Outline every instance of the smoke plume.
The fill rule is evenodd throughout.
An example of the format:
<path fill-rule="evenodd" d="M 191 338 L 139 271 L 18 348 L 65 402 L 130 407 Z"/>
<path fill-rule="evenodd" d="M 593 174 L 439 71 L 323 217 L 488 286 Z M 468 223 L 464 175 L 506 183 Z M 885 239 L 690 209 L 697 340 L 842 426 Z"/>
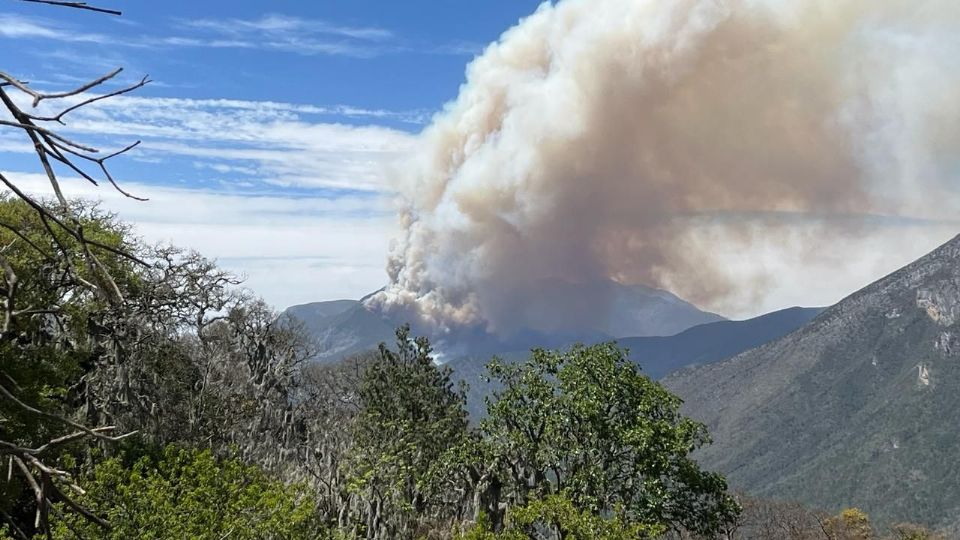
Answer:
<path fill-rule="evenodd" d="M 857 234 L 866 215 L 918 215 L 929 219 L 954 208 L 960 129 L 960 6 L 955 0 L 564 0 L 555 5 L 544 3 L 470 64 L 460 93 L 421 135 L 417 152 L 394 175 L 402 203 L 402 232 L 389 255 L 390 286 L 367 302 L 373 309 L 410 311 L 438 330 L 482 325 L 487 331 L 577 325 L 603 306 L 583 305 L 569 309 L 537 309 L 545 279 L 587 285 L 613 281 L 661 286 L 706 306 L 728 305 L 763 293 L 763 278 L 743 283 L 712 255 L 714 241 L 750 246 L 756 236 L 776 234 L 807 249 L 836 235 Z"/>

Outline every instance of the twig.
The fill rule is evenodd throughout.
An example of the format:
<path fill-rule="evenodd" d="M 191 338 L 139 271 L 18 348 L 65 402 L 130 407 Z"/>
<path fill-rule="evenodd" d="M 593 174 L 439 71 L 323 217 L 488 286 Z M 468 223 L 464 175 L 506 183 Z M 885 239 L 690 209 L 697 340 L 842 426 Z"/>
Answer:
<path fill-rule="evenodd" d="M 87 431 L 79 431 L 60 437 L 51 440 L 37 448 L 29 448 L 17 446 L 15 444 L 0 440 L 0 447 L 4 447 L 10 452 L 15 452 L 23 454 L 38 455 L 56 446 L 78 440 L 89 435 Z M 105 426 L 89 430 L 96 433 L 111 431 L 117 428 L 114 426 Z M 128 435 L 123 435 L 117 438 L 120 440 Z"/>
<path fill-rule="evenodd" d="M 42 133 L 69 146 L 97 154 L 100 151 L 95 148 L 80 144 L 70 140 L 48 129 L 29 123 L 23 123 L 0 120 L 0 125 L 5 125 L 22 129 L 29 131 Z"/>
<path fill-rule="evenodd" d="M 20 0 L 24 2 L 44 4 L 78 9 L 119 16 L 123 14 L 121 11 L 97 7 L 88 5 L 84 2 L 56 0 Z"/>
<path fill-rule="evenodd" d="M 0 395 L 2 395 L 21 408 L 33 414 L 58 421 L 58 422 L 66 424 L 79 430 L 90 436 L 107 441 L 116 442 L 137 432 L 130 432 L 117 437 L 108 436 L 73 421 L 55 414 L 42 411 L 24 403 L 17 398 L 11 393 L 0 383 Z"/>
<path fill-rule="evenodd" d="M 53 116 L 49 116 L 45 117 L 41 116 L 29 115 L 33 120 L 42 121 L 54 121 L 63 124 L 62 119 L 65 115 L 82 107 L 98 101 L 125 94 L 142 87 L 151 82 L 148 76 L 144 76 L 138 83 L 108 93 L 95 96 L 73 105 Z M 42 99 L 47 99 L 53 97 L 66 97 L 80 92 L 74 91 L 60 95 L 40 95 Z M 89 84 L 94 86 L 101 84 L 104 80 L 99 80 Z M 119 73 L 123 68 L 119 68 L 115 73 Z"/>

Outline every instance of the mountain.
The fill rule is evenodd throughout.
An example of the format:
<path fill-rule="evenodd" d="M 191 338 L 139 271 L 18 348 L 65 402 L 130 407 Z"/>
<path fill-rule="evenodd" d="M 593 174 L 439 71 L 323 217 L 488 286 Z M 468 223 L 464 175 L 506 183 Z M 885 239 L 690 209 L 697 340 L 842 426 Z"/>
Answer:
<path fill-rule="evenodd" d="M 518 309 L 523 313 L 518 319 L 530 321 L 529 328 L 518 331 L 532 331 L 547 335 L 579 333 L 583 338 L 589 335 L 617 338 L 631 336 L 669 336 L 700 324 L 724 320 L 722 316 L 701 310 L 692 304 L 667 291 L 642 285 L 628 285 L 608 280 L 580 283 L 575 283 L 557 279 L 543 279 L 529 286 L 524 295 L 537 299 Z"/>
<path fill-rule="evenodd" d="M 720 321 L 699 325 L 674 335 L 663 337 L 630 337 L 617 340 L 620 345 L 628 349 L 630 359 L 640 366 L 644 373 L 654 379 L 660 379 L 672 371 L 688 366 L 719 361 L 778 338 L 795 330 L 815 317 L 824 309 L 795 307 L 774 312 L 750 319 L 739 321 Z M 468 407 L 473 417 L 481 417 L 484 406 L 483 399 L 493 388 L 481 380 L 490 357 L 475 354 L 454 359 L 447 363 L 454 371 L 454 377 L 469 384 Z M 497 354 L 505 361 L 522 361 L 529 355 L 527 349 Z M 571 340 L 554 346 L 571 345 L 575 340 Z"/>
<path fill-rule="evenodd" d="M 361 302 L 356 300 L 337 300 L 335 301 L 317 302 L 293 306 L 285 310 L 283 315 L 301 323 L 308 332 L 316 341 L 319 351 L 315 358 L 322 362 L 331 362 L 376 348 L 382 342 L 393 343 L 395 327 L 388 321 L 365 308 Z"/>
<path fill-rule="evenodd" d="M 684 413 L 706 423 L 715 442 L 697 454 L 703 466 L 726 473 L 732 486 L 760 496 L 796 500 L 830 510 L 851 506 L 860 507 L 880 522 L 911 521 L 934 526 L 952 526 L 960 515 L 960 365 L 960 240 L 959 236 L 928 255 L 844 299 L 795 332 L 727 360 L 678 371 L 664 380 L 665 386 L 685 400 Z"/>
<path fill-rule="evenodd" d="M 610 281 L 582 284 L 569 283 L 558 280 L 543 280 L 534 286 L 533 296 L 539 300 L 526 307 L 525 319 L 545 323 L 535 328 L 513 328 L 510 332 L 494 335 L 481 328 L 467 328 L 441 336 L 430 336 L 437 348 L 449 356 L 475 355 L 488 357 L 505 351 L 524 350 L 534 347 L 554 347 L 578 341 L 593 342 L 624 336 L 649 336 L 673 334 L 699 324 L 725 320 L 721 316 L 701 310 L 666 291 L 638 285 L 624 285 Z M 332 361 L 377 347 L 380 342 L 392 342 L 394 329 L 409 321 L 383 316 L 366 308 L 363 297 L 360 301 L 348 300 L 309 303 L 288 308 L 285 315 L 301 322 L 320 345 L 319 361 Z M 413 324 L 416 333 L 420 330 Z"/>
<path fill-rule="evenodd" d="M 797 329 L 822 312 L 824 308 L 810 308 L 794 307 L 773 312 L 747 320 L 735 321 L 728 320 L 699 325 L 672 336 L 662 337 L 631 337 L 617 340 L 620 346 L 628 349 L 630 358 L 639 365 L 645 374 L 654 379 L 660 379 L 680 368 L 719 361 L 779 338 Z"/>

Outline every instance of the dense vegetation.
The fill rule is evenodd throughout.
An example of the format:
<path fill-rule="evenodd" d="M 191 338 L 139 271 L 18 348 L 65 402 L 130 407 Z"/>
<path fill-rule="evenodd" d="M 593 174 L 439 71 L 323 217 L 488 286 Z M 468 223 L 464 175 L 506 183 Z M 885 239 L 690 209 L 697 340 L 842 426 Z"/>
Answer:
<path fill-rule="evenodd" d="M 641 375 L 615 346 L 579 347 L 562 353 L 535 351 L 528 362 L 515 365 L 491 364 L 491 374 L 505 390 L 490 401 L 489 418 L 476 430 L 468 427 L 463 390 L 451 384 L 449 371 L 434 364 L 429 343 L 400 329 L 396 347 L 330 367 L 305 364 L 313 350 L 301 331 L 237 286 L 238 281 L 198 255 L 136 243 L 122 223 L 86 204 L 72 207 L 86 232 L 117 251 L 101 250 L 99 257 L 124 301 L 116 305 L 90 293 L 83 281 L 59 267 L 71 261 L 55 257 L 51 243 L 70 245 L 70 238 L 51 237 L 37 213 L 19 200 L 0 202 L 0 221 L 17 227 L 0 231 L 20 306 L 3 337 L 3 370 L 18 401 L 3 400 L 3 447 L 21 470 L 5 483 L 0 508 L 12 535 L 26 537 L 51 529 L 58 537 L 110 535 L 118 538 L 138 529 L 156 537 L 219 537 L 226 534 L 284 538 L 324 533 L 381 538 L 448 535 L 473 523 L 487 523 L 492 531 L 557 529 L 614 524 L 649 536 L 671 529 L 713 534 L 733 526 L 739 509 L 719 476 L 701 471 L 687 454 L 707 441 L 703 427 L 677 414 L 678 400 Z M 105 426 L 89 434 L 82 425 Z"/>
<path fill-rule="evenodd" d="M 106 302 L 82 282 L 98 276 L 63 271 L 70 260 L 56 257 L 53 244 L 82 250 L 71 238 L 51 236 L 37 213 L 18 199 L 0 200 L 0 222 L 17 228 L 0 229 L 3 259 L 11 268 L 5 294 L 18 304 L 0 342 L 5 385 L 11 397 L 0 402 L 0 433 L 11 470 L 0 492 L 0 516 L 9 537 L 98 538 L 625 538 L 749 535 L 769 539 L 751 520 L 763 515 L 748 503 L 745 515 L 721 476 L 701 470 L 689 454 L 709 441 L 704 426 L 679 415 L 680 400 L 639 372 L 623 351 L 610 343 L 558 351 L 534 350 L 524 363 L 491 362 L 487 370 L 499 391 L 488 399 L 486 419 L 477 426 L 468 425 L 463 387 L 452 384 L 449 369 L 435 364 L 429 342 L 400 328 L 396 346 L 327 366 L 308 362 L 314 350 L 302 331 L 239 286 L 237 280 L 197 254 L 135 241 L 123 223 L 85 203 L 71 207 L 86 232 L 105 246 L 97 253 L 124 302 Z"/>

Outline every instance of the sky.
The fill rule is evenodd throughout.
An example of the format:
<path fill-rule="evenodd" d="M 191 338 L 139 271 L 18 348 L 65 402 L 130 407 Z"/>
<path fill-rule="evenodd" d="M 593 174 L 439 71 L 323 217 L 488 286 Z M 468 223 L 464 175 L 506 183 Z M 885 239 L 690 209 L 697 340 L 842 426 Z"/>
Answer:
<path fill-rule="evenodd" d="M 395 219 L 384 170 L 410 149 L 414 136 L 458 92 L 468 62 L 504 31 L 536 8 L 537 1 L 487 0 L 483 2 L 327 0 L 321 1 L 137 1 L 103 0 L 91 4 L 123 10 L 121 17 L 7 0 L 0 3 L 0 45 L 4 70 L 43 90 L 65 91 L 120 67 L 125 70 L 105 88 L 114 89 L 148 75 L 153 82 L 138 91 L 71 114 L 63 132 L 110 152 L 142 138 L 142 145 L 113 163 L 113 174 L 126 190 L 150 201 L 136 202 L 64 174 L 67 195 L 104 199 L 103 206 L 135 224 L 137 233 L 152 242 L 170 242 L 199 251 L 247 278 L 247 285 L 278 308 L 313 300 L 358 298 L 386 284 L 386 254 Z M 0 134 L 0 168 L 42 193 L 45 185 L 27 147 L 7 134 Z"/>
<path fill-rule="evenodd" d="M 110 152 L 142 139 L 142 145 L 113 162 L 113 173 L 125 190 L 150 201 L 138 202 L 64 173 L 62 178 L 67 195 L 100 199 L 104 207 L 132 223 L 143 239 L 195 249 L 246 278 L 246 285 L 278 308 L 305 302 L 363 296 L 387 284 L 386 259 L 391 237 L 399 231 L 389 178 L 391 167 L 414 150 L 417 134 L 459 94 L 467 65 L 501 34 L 538 7 L 534 0 L 488 0 L 473 2 L 444 0 L 200 1 L 99 0 L 96 4 L 123 10 L 121 17 L 8 0 L 0 0 L 0 68 L 44 91 L 65 91 L 123 66 L 123 72 L 103 88 L 113 90 L 148 76 L 152 82 L 140 90 L 72 112 L 61 132 Z M 827 253 L 786 251 L 775 245 L 761 245 L 748 257 L 734 250 L 724 255 L 728 266 L 746 276 L 761 267 L 783 277 L 756 305 L 723 314 L 740 318 L 791 305 L 825 305 L 916 258 L 954 234 L 957 224 L 890 226 L 868 240 L 855 239 Z M 0 132 L 0 169 L 37 193 L 49 194 L 29 146 Z"/>

